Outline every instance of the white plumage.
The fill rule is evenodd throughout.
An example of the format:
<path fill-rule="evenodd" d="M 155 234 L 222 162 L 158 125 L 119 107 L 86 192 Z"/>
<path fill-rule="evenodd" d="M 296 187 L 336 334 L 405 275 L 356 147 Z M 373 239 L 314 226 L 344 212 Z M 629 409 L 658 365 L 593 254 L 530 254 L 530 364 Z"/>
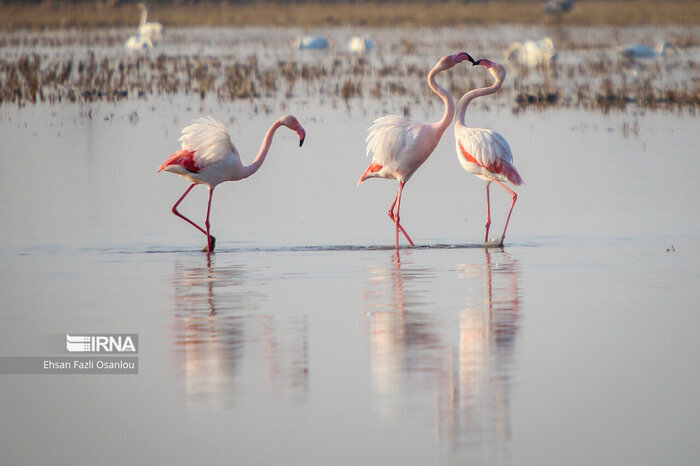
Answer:
<path fill-rule="evenodd" d="M 140 23 L 138 29 L 138 34 L 142 37 L 149 39 L 154 43 L 156 43 L 162 39 L 163 27 L 162 23 L 156 22 L 147 22 L 147 7 L 142 3 L 138 5 L 141 10 L 141 16 Z"/>
<path fill-rule="evenodd" d="M 348 50 L 357 53 L 366 52 L 370 50 L 374 49 L 374 45 L 371 39 L 364 37 L 360 36 L 356 36 L 351 38 L 348 44 Z"/>
<path fill-rule="evenodd" d="M 528 40 L 521 43 L 517 42 L 512 43 L 509 47 L 505 49 L 503 54 L 505 59 L 510 62 L 516 61 L 530 67 L 534 67 L 539 65 L 550 66 L 554 64 L 558 56 L 557 50 L 552 39 L 547 37 L 537 41 L 533 40 Z"/>
<path fill-rule="evenodd" d="M 153 48 L 153 43 L 149 38 L 138 35 L 131 35 L 125 43 L 125 49 L 136 51 L 149 50 Z"/>
<path fill-rule="evenodd" d="M 200 167 L 204 167 L 232 157 L 240 161 L 240 157 L 230 137 L 228 130 L 223 122 L 211 116 L 206 116 L 194 120 L 193 123 L 183 128 L 179 141 L 183 150 L 194 150 L 194 162 Z"/>
<path fill-rule="evenodd" d="M 382 169 L 376 172 L 368 174 L 367 177 L 390 178 L 405 182 L 409 180 L 418 167 L 429 157 L 439 141 L 440 136 L 431 125 L 414 121 L 394 115 L 377 118 L 368 130 L 366 154 L 372 158 L 372 163 L 381 165 Z"/>
<path fill-rule="evenodd" d="M 476 163 L 470 162 L 463 156 L 458 159 L 465 170 L 488 182 L 492 181 L 496 179 L 503 182 L 512 182 L 507 175 L 507 170 L 502 173 L 490 170 L 488 167 L 495 167 L 501 165 L 506 165 L 512 167 L 513 162 L 513 158 L 511 150 L 506 140 L 498 133 L 490 129 L 465 127 L 456 134 L 457 140 L 457 151 L 460 152 L 460 146 L 476 160 Z"/>

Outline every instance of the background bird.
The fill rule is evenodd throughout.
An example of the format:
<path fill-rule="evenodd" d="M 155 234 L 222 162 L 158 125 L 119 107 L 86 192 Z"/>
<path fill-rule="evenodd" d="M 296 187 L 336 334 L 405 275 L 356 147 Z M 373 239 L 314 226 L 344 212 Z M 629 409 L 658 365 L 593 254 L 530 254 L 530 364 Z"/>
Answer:
<path fill-rule="evenodd" d="M 557 50 L 552 39 L 547 37 L 537 41 L 533 40 L 529 40 L 522 42 L 515 42 L 505 49 L 503 54 L 506 61 L 510 62 L 513 61 L 518 62 L 530 67 L 541 66 L 552 66 L 558 57 Z"/>
<path fill-rule="evenodd" d="M 675 55 L 677 55 L 678 51 L 672 43 L 668 42 L 660 42 L 655 49 L 646 45 L 638 44 L 623 45 L 615 48 L 615 50 L 620 57 L 630 59 L 637 59 L 648 58 L 663 57 L 667 56 L 670 52 Z"/>
<path fill-rule="evenodd" d="M 328 41 L 325 37 L 321 36 L 302 36 L 297 39 L 296 44 L 296 48 L 301 50 L 305 49 L 314 50 L 322 50 L 327 49 L 329 45 Z"/>
<path fill-rule="evenodd" d="M 147 16 L 148 12 L 145 3 L 140 3 L 139 6 L 141 13 L 140 23 L 138 29 L 138 33 L 142 38 L 147 39 L 154 43 L 158 42 L 162 39 L 163 29 L 163 25 L 158 22 L 147 22 Z"/>
<path fill-rule="evenodd" d="M 226 181 L 237 181 L 248 177 L 255 173 L 262 165 L 270 148 L 275 131 L 282 125 L 298 133 L 301 147 L 305 138 L 305 130 L 294 116 L 286 115 L 274 122 L 267 131 L 257 156 L 250 165 L 244 166 L 224 124 L 219 120 L 212 117 L 199 118 L 190 125 L 185 127 L 179 140 L 182 144 L 182 149 L 171 155 L 159 168 L 159 172 L 164 170 L 175 173 L 191 181 L 190 186 L 172 207 L 172 212 L 188 222 L 207 236 L 207 252 L 213 252 L 215 245 L 215 239 L 210 233 L 210 213 L 213 190 L 219 184 Z M 210 189 L 204 229 L 178 211 L 177 207 L 196 184 L 205 184 Z"/>
<path fill-rule="evenodd" d="M 485 244 L 489 241 L 488 236 L 490 224 L 490 202 L 489 187 L 491 182 L 495 182 L 511 194 L 512 199 L 502 236 L 497 243 L 502 246 L 513 207 L 517 199 L 517 194 L 503 183 L 508 182 L 516 186 L 522 184 L 522 179 L 513 164 L 513 159 L 510 147 L 504 138 L 499 134 L 489 129 L 467 127 L 465 121 L 465 114 L 467 107 L 472 100 L 478 97 L 493 94 L 500 88 L 505 78 L 506 72 L 504 66 L 487 59 L 483 59 L 476 61 L 472 61 L 473 65 L 479 65 L 484 67 L 495 77 L 495 82 L 490 86 L 471 90 L 460 99 L 456 110 L 455 135 L 457 155 L 463 168 L 486 182 L 487 212 L 485 226 Z"/>
<path fill-rule="evenodd" d="M 125 48 L 129 50 L 141 51 L 142 50 L 148 50 L 153 48 L 153 44 L 150 39 L 139 35 L 133 35 L 129 37 L 125 43 Z"/>
<path fill-rule="evenodd" d="M 442 135 L 452 121 L 455 109 L 453 100 L 447 91 L 434 82 L 437 74 L 471 58 L 466 52 L 442 57 L 428 75 L 428 85 L 444 101 L 445 107 L 443 118 L 434 123 L 425 123 L 413 121 L 394 115 L 377 118 L 368 130 L 367 143 L 367 155 L 372 157 L 372 161 L 358 181 L 358 185 L 368 178 L 379 178 L 396 179 L 399 183 L 398 191 L 388 211 L 389 218 L 395 223 L 395 245 L 399 248 L 399 229 L 413 247 L 414 243 L 400 224 L 399 214 L 402 190 L 405 184 L 435 149 Z"/>

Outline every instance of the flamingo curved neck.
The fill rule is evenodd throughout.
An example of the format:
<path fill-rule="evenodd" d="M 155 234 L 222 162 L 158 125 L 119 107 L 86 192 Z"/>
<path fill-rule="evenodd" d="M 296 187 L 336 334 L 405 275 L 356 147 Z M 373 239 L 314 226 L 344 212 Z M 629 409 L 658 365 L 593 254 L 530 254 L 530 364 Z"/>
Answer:
<path fill-rule="evenodd" d="M 270 148 L 275 131 L 282 125 L 279 120 L 271 125 L 266 134 L 261 145 L 259 152 L 251 164 L 243 167 L 242 178 L 246 178 L 257 172 L 262 165 Z"/>
<path fill-rule="evenodd" d="M 431 70 L 428 76 L 428 82 L 429 86 L 443 101 L 445 105 L 445 111 L 442 118 L 437 122 L 433 123 L 433 125 L 439 133 L 441 135 L 447 128 L 453 119 L 455 112 L 455 107 L 453 99 L 448 92 L 436 83 L 435 78 L 437 74 L 443 70 L 436 67 Z"/>
<path fill-rule="evenodd" d="M 147 20 L 147 12 L 146 8 L 143 8 L 141 11 L 141 15 L 140 26 L 144 26 L 146 24 Z"/>
<path fill-rule="evenodd" d="M 479 97 L 492 94 L 498 91 L 503 83 L 503 79 L 497 78 L 495 82 L 491 86 L 474 89 L 468 92 L 462 97 L 457 105 L 456 113 L 458 118 L 457 123 L 463 126 L 466 126 L 465 121 L 465 115 L 467 107 L 472 100 Z"/>

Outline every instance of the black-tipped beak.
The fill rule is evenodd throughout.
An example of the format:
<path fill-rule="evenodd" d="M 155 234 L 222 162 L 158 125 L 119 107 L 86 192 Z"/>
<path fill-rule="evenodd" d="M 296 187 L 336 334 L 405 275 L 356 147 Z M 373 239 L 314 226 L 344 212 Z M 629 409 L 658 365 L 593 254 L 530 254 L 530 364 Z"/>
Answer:
<path fill-rule="evenodd" d="M 303 144 L 305 140 L 305 135 L 304 135 L 300 137 L 299 146 L 301 147 Z"/>
<path fill-rule="evenodd" d="M 480 59 L 475 61 L 473 60 L 472 59 L 472 64 L 473 66 L 480 65 L 483 60 L 484 59 Z"/>
<path fill-rule="evenodd" d="M 469 54 L 465 52 L 466 55 L 469 62 L 470 61 L 474 66 L 475 62 L 474 59 Z"/>

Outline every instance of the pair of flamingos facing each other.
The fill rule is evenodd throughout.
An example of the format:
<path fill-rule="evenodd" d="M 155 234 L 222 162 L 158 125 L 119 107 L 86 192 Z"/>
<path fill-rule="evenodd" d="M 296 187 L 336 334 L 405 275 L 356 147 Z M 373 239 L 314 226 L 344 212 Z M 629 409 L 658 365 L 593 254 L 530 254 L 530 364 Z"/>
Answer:
<path fill-rule="evenodd" d="M 456 111 L 455 135 L 458 158 L 463 168 L 486 182 L 487 212 L 485 226 L 485 243 L 487 243 L 490 223 L 490 205 L 489 186 L 492 181 L 503 187 L 512 197 L 502 236 L 492 244 L 502 246 L 508 223 L 518 195 L 504 184 L 522 185 L 522 179 L 513 165 L 511 149 L 502 135 L 488 129 L 467 127 L 465 123 L 466 108 L 474 98 L 495 93 L 501 87 L 506 74 L 503 66 L 488 59 L 475 60 L 465 52 L 443 57 L 428 74 L 428 85 L 443 100 L 445 107 L 444 115 L 439 121 L 432 123 L 416 122 L 394 115 L 377 118 L 369 129 L 367 140 L 367 154 L 372 156 L 372 161 L 360 178 L 358 184 L 368 178 L 378 177 L 398 180 L 399 187 L 388 213 L 395 226 L 395 246 L 399 249 L 399 230 L 413 247 L 413 242 L 400 223 L 399 211 L 404 185 L 433 152 L 441 137 L 452 121 Z M 192 183 L 172 207 L 172 212 L 191 224 L 207 236 L 206 250 L 209 254 L 215 249 L 215 239 L 210 233 L 210 213 L 213 190 L 219 183 L 244 179 L 255 173 L 262 165 L 270 148 L 275 131 L 282 125 L 298 133 L 301 147 L 305 137 L 305 130 L 294 116 L 287 115 L 274 122 L 265 135 L 259 153 L 250 165 L 244 167 L 223 123 L 211 117 L 199 118 L 183 129 L 180 139 L 182 149 L 174 153 L 159 167 L 159 171 L 170 171 L 188 179 Z M 469 91 L 460 100 L 456 107 L 449 93 L 435 82 L 437 74 L 467 60 L 473 64 L 483 66 L 494 76 L 495 82 L 490 86 Z M 209 196 L 204 229 L 182 214 L 176 208 L 197 183 L 209 186 Z"/>

